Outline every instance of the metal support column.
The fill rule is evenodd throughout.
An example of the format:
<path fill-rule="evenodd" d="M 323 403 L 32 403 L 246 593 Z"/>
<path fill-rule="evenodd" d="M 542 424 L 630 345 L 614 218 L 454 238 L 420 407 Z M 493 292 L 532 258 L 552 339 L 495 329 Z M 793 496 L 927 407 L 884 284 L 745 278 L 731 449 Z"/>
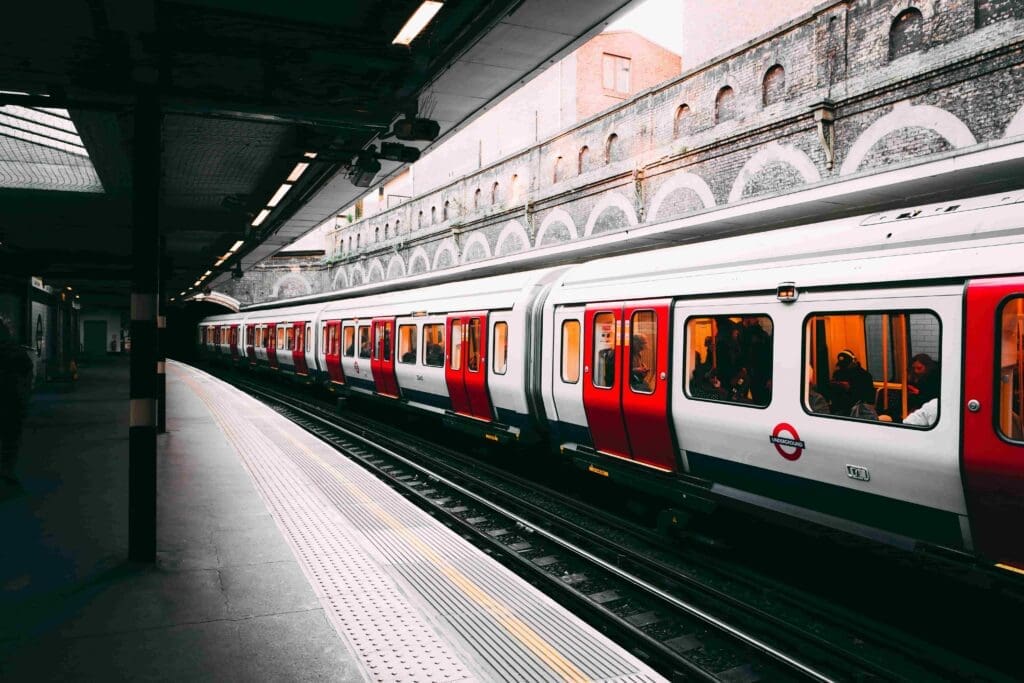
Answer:
<path fill-rule="evenodd" d="M 159 224 L 161 157 L 161 116 L 156 88 L 145 88 L 139 94 L 134 116 L 134 138 L 132 148 L 133 186 L 133 221 L 132 234 L 133 266 L 131 304 L 131 358 L 129 452 L 129 558 L 135 561 L 154 562 L 156 549 L 156 511 L 157 349 L 158 288 L 160 259 Z"/>
<path fill-rule="evenodd" d="M 157 365 L 157 433 L 161 434 L 166 433 L 166 347 L 167 343 L 166 318 L 163 301 L 161 304 L 161 309 L 157 319 L 157 348 L 158 352 Z"/>

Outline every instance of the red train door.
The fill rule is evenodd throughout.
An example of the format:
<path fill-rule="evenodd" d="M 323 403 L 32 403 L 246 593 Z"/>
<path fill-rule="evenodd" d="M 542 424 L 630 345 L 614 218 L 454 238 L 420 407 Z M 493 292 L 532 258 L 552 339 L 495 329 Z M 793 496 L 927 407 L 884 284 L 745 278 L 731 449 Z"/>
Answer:
<path fill-rule="evenodd" d="M 230 350 L 232 361 L 239 361 L 239 347 L 238 343 L 239 325 L 235 324 L 230 326 L 229 338 L 230 342 Z"/>
<path fill-rule="evenodd" d="M 267 349 L 268 360 L 269 364 L 272 369 L 279 369 L 276 352 L 277 344 L 276 323 L 268 323 L 265 332 L 269 335 Z"/>
<path fill-rule="evenodd" d="M 1021 425 L 1024 389 L 1024 277 L 1010 277 L 971 281 L 968 286 L 965 324 L 962 462 L 975 551 L 986 557 L 1024 569 L 1024 436 Z"/>
<path fill-rule="evenodd" d="M 257 361 L 255 353 L 254 338 L 255 340 L 255 324 L 246 324 L 246 355 L 251 365 L 255 365 Z"/>
<path fill-rule="evenodd" d="M 632 455 L 639 462 L 668 471 L 674 470 L 675 456 L 668 413 L 669 397 L 669 300 L 626 302 L 623 310 L 622 397 L 622 415 Z"/>
<path fill-rule="evenodd" d="M 446 380 L 454 412 L 489 421 L 493 419 L 493 410 L 489 397 L 487 382 L 486 335 L 488 316 L 486 312 L 475 312 L 449 316 L 446 322 L 447 329 Z"/>
<path fill-rule="evenodd" d="M 371 368 L 377 393 L 398 398 L 398 388 L 394 365 L 394 318 L 378 318 L 372 320 L 371 334 L 373 341 L 373 350 L 371 358 Z"/>
<path fill-rule="evenodd" d="M 584 383 L 583 392 L 584 408 L 595 449 L 610 454 L 628 458 L 631 454 L 621 407 L 623 364 L 622 330 L 623 324 L 622 315 L 623 307 L 621 303 L 587 305 L 584 317 Z"/>
<path fill-rule="evenodd" d="M 340 342 L 341 336 L 341 321 L 328 321 L 322 329 L 324 349 L 325 361 L 330 381 L 339 384 L 344 384 L 344 377 L 341 365 L 341 346 Z"/>
<path fill-rule="evenodd" d="M 297 322 L 293 324 L 293 336 L 294 342 L 292 354 L 293 363 L 296 374 L 304 376 L 308 375 L 308 368 L 305 357 L 305 322 Z"/>

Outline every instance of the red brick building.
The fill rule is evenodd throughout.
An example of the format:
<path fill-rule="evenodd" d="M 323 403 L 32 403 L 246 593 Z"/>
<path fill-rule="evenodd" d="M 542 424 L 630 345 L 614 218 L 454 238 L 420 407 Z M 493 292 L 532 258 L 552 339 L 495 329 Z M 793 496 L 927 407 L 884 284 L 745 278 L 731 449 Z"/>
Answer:
<path fill-rule="evenodd" d="M 682 70 L 682 61 L 679 55 L 631 31 L 615 31 L 599 34 L 576 51 L 576 112 L 577 120 L 585 119 L 625 100 L 637 93 L 679 75 Z"/>

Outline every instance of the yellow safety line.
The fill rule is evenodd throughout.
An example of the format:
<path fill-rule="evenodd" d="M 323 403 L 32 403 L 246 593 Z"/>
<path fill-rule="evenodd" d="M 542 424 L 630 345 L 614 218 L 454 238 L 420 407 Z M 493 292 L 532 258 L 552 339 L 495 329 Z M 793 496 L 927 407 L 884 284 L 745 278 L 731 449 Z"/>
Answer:
<path fill-rule="evenodd" d="M 306 446 L 275 426 L 275 430 L 307 455 L 315 460 L 352 495 L 366 506 L 380 520 L 400 535 L 468 597 L 485 610 L 514 637 L 567 681 L 590 681 L 587 676 L 510 610 L 507 606 L 480 587 L 472 580 L 442 557 L 340 473 L 329 463 Z M 235 427 L 221 413 L 202 388 L 187 377 L 182 378 L 206 405 L 222 430 L 232 441 L 238 451 Z"/>

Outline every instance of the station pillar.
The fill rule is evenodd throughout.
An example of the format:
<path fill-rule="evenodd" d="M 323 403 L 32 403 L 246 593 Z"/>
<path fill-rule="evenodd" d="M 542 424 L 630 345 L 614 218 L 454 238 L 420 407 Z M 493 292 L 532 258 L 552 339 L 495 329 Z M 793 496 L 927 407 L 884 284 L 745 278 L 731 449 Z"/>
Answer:
<path fill-rule="evenodd" d="M 145 87 L 139 92 L 134 114 L 134 137 L 132 147 L 133 189 L 132 216 L 132 245 L 133 259 L 131 305 L 131 329 L 129 453 L 129 558 L 134 561 L 154 562 L 156 550 L 156 476 L 158 379 L 157 374 L 157 322 L 159 298 L 160 236 L 159 222 L 161 159 L 161 115 L 156 87 Z"/>

